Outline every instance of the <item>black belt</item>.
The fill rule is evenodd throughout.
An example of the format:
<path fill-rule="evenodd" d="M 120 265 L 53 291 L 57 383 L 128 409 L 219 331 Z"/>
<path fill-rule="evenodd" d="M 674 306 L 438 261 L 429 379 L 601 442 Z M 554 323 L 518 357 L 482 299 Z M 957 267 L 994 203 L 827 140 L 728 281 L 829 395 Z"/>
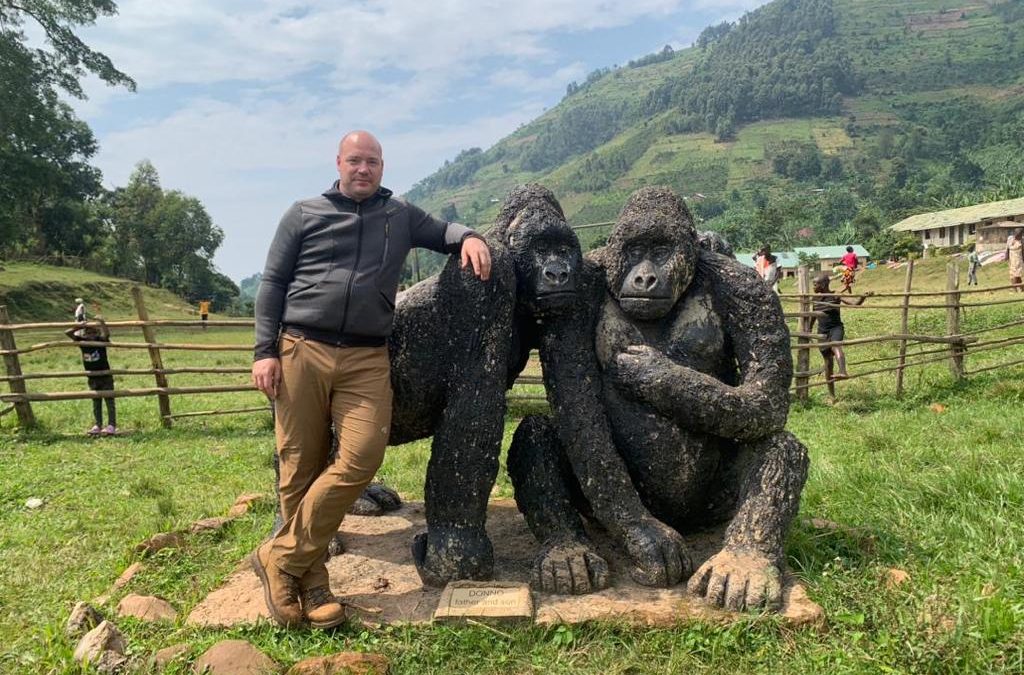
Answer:
<path fill-rule="evenodd" d="M 284 325 L 283 332 L 289 335 L 303 338 L 338 347 L 380 347 L 386 345 L 386 338 L 378 336 L 364 336 L 348 334 L 332 331 L 325 331 L 297 325 Z"/>

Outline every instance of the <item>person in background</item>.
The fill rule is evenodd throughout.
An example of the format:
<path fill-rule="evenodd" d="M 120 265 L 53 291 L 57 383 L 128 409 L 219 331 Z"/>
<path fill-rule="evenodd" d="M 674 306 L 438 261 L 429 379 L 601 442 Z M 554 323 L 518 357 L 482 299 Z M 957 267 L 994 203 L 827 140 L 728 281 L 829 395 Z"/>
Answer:
<path fill-rule="evenodd" d="M 847 246 L 845 255 L 841 258 L 842 268 L 841 272 L 843 287 L 840 292 L 845 293 L 852 293 L 852 286 L 855 282 L 856 272 L 859 262 L 852 246 Z"/>
<path fill-rule="evenodd" d="M 759 276 L 764 280 L 764 269 L 768 266 L 767 257 L 771 255 L 770 245 L 763 245 L 752 257 L 755 263 L 755 269 Z"/>
<path fill-rule="evenodd" d="M 95 375 L 89 374 L 87 377 L 89 389 L 93 391 L 114 391 L 114 377 L 107 372 L 110 368 L 105 345 L 79 345 L 82 354 L 83 366 L 88 373 L 104 373 Z M 94 423 L 87 433 L 91 435 L 113 435 L 117 434 L 116 406 L 114 397 L 104 398 L 92 398 Z M 68 328 L 64 334 L 76 342 L 110 342 L 109 330 L 102 318 L 97 317 L 100 327 L 88 326 L 80 328 Z M 104 428 L 102 411 L 104 399 L 106 401 L 107 415 L 107 424 Z"/>
<path fill-rule="evenodd" d="M 812 298 L 812 310 L 819 316 L 812 316 L 810 322 L 811 329 L 817 321 L 818 331 L 824 343 L 841 343 L 845 337 L 845 328 L 841 318 L 840 308 L 843 304 L 860 305 L 874 293 L 870 292 L 856 298 L 844 298 L 830 292 L 830 276 L 825 272 L 816 278 L 813 285 L 814 293 L 819 294 Z M 844 351 L 841 345 L 835 344 L 819 348 L 824 361 L 826 381 L 830 400 L 835 400 L 834 381 L 848 378 Z"/>
<path fill-rule="evenodd" d="M 1022 243 L 1022 235 L 1024 235 L 1024 230 L 1017 229 L 1008 244 L 1008 256 L 1010 283 L 1014 286 L 1015 292 L 1024 292 L 1024 286 L 1022 286 L 1022 275 L 1024 275 L 1024 246 Z"/>
<path fill-rule="evenodd" d="M 780 272 L 777 257 L 769 252 L 764 256 L 765 264 L 762 273 L 762 278 L 767 285 L 777 294 L 779 294 L 779 284 Z"/>
<path fill-rule="evenodd" d="M 973 243 L 969 245 L 968 252 L 968 276 L 967 285 L 978 285 L 977 273 L 981 265 L 980 257 L 976 250 L 976 245 Z"/>
<path fill-rule="evenodd" d="M 79 297 L 75 299 L 76 306 L 74 312 L 75 321 L 83 324 L 86 320 L 86 311 L 84 302 L 84 298 Z"/>
<path fill-rule="evenodd" d="M 202 330 L 206 330 L 206 323 L 208 319 L 210 306 L 211 302 L 207 300 L 202 300 L 198 302 L 201 321 L 203 322 Z"/>

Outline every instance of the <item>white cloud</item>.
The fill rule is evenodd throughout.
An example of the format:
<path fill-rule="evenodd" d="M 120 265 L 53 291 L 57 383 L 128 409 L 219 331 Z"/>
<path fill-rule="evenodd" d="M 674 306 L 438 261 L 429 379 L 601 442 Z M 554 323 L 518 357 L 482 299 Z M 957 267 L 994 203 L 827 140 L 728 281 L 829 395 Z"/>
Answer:
<path fill-rule="evenodd" d="M 562 44 L 594 31 L 657 21 L 684 8 L 730 19 L 766 0 L 518 0 L 435 0 L 308 0 L 300 4 L 268 0 L 174 0 L 119 0 L 119 15 L 83 32 L 84 39 L 139 82 L 138 96 L 91 79 L 85 82 L 90 99 L 74 106 L 97 131 L 102 149 L 96 161 L 109 185 L 123 185 L 135 163 L 145 157 L 154 162 L 166 187 L 183 190 L 200 198 L 227 235 L 217 259 L 223 271 L 236 278 L 258 271 L 279 216 L 292 200 L 319 192 L 333 179 L 333 150 L 340 134 L 351 128 L 370 128 L 383 140 L 387 165 L 385 184 L 402 192 L 465 147 L 488 147 L 558 99 L 567 83 L 611 62 L 587 63 Z M 704 26 L 687 26 L 678 33 L 682 40 Z"/>

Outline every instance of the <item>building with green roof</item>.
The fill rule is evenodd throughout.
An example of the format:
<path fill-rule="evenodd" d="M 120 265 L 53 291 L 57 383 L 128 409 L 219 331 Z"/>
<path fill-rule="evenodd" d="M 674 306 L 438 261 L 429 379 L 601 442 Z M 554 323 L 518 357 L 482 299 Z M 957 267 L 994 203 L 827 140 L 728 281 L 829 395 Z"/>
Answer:
<path fill-rule="evenodd" d="M 941 211 L 920 214 L 910 217 L 891 226 L 894 231 L 916 233 L 925 248 L 961 245 L 975 240 L 979 251 L 998 250 L 1005 247 L 1006 237 L 1024 222 L 1024 197 Z"/>

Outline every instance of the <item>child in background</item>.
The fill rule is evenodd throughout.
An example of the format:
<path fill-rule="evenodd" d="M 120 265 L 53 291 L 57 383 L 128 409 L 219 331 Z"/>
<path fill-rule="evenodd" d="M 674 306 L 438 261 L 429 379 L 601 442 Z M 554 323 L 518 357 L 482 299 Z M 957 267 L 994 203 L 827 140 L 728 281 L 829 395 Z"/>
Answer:
<path fill-rule="evenodd" d="M 981 265 L 980 257 L 976 250 L 976 245 L 972 243 L 969 245 L 968 266 L 968 278 L 967 285 L 978 285 L 977 272 Z"/>
<path fill-rule="evenodd" d="M 87 433 L 91 435 L 112 435 L 117 434 L 115 398 L 97 399 L 92 399 L 94 420 L 94 425 Z M 110 371 L 106 346 L 94 346 L 80 345 L 84 368 L 88 373 Z M 98 319 L 101 327 L 88 326 L 81 328 L 71 328 L 65 331 L 66 336 L 77 342 L 109 342 L 109 330 L 102 319 Z M 87 376 L 90 391 L 114 391 L 114 378 L 111 374 L 95 375 Z M 104 428 L 102 414 L 103 400 L 106 401 L 108 423 Z"/>
<path fill-rule="evenodd" d="M 79 297 L 75 299 L 76 306 L 74 311 L 75 321 L 83 324 L 86 320 L 86 312 L 83 298 Z"/>
<path fill-rule="evenodd" d="M 842 342 L 845 337 L 845 328 L 841 318 L 840 310 L 841 304 L 860 305 L 874 293 L 870 292 L 856 298 L 843 298 L 830 292 L 830 277 L 826 272 L 815 279 L 813 289 L 817 295 L 812 300 L 812 310 L 816 313 L 821 313 L 821 317 L 813 316 L 810 321 L 811 328 L 817 322 L 818 328 L 817 332 L 822 336 L 822 341 L 827 343 Z M 834 381 L 849 378 L 846 368 L 845 354 L 840 344 L 819 348 L 825 364 L 825 374 L 830 400 L 835 400 Z"/>

